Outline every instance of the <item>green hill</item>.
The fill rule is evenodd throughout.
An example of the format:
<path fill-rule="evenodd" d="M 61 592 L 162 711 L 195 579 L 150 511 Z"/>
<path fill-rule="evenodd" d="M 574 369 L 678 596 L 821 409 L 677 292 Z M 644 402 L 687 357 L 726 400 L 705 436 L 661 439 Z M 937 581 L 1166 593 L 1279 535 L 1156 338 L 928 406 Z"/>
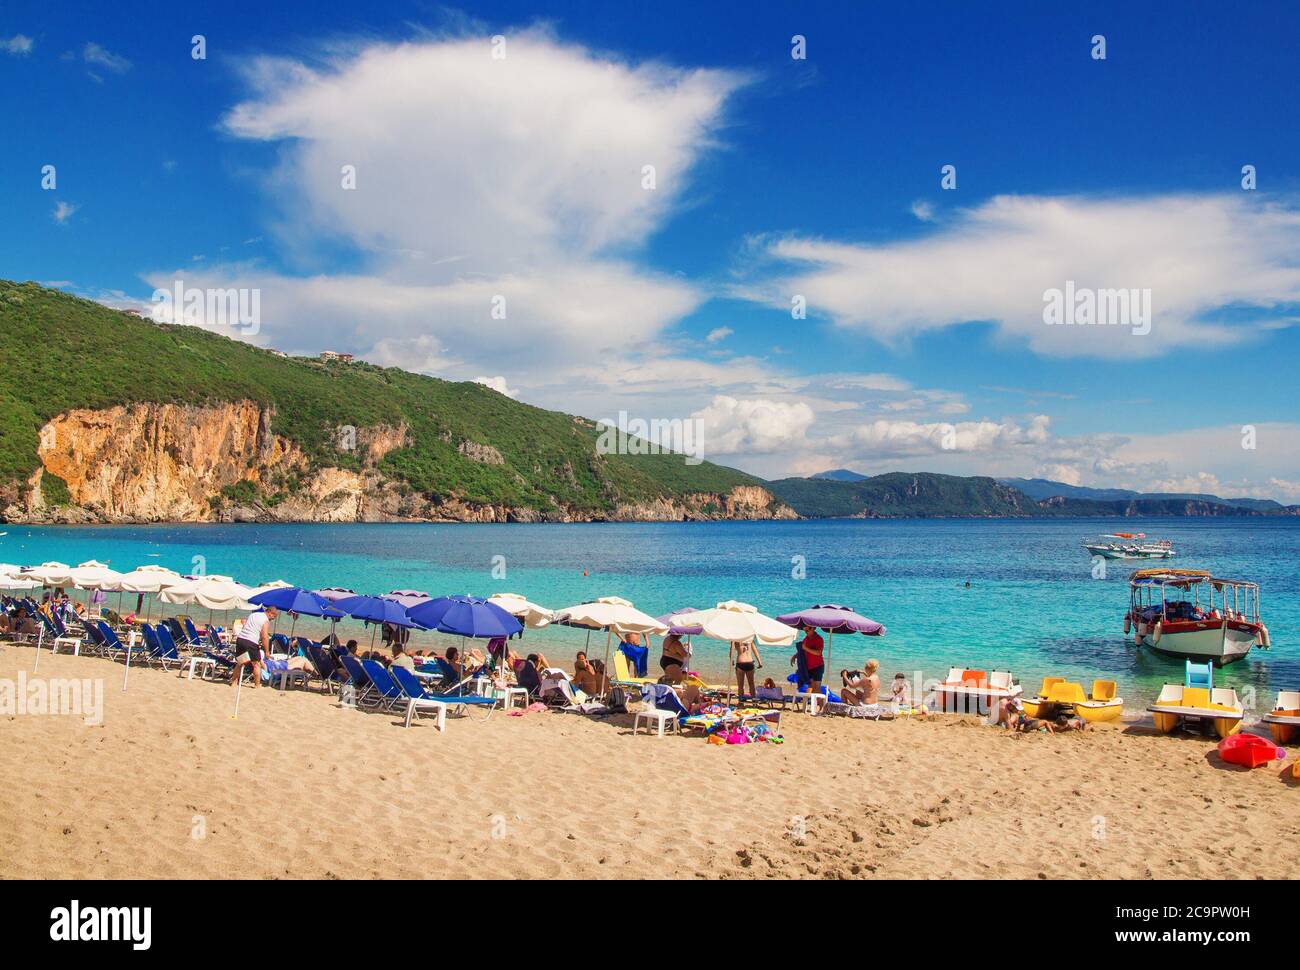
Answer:
<path fill-rule="evenodd" d="M 577 517 L 602 517 L 627 504 L 683 502 L 693 496 L 722 496 L 737 486 L 763 484 L 751 475 L 709 463 L 688 466 L 680 455 L 597 455 L 597 426 L 588 420 L 529 406 L 475 383 L 453 383 L 392 368 L 284 357 L 200 328 L 157 324 L 38 284 L 0 281 L 0 490 L 0 509 L 21 495 L 24 483 L 41 465 L 37 449 L 42 426 L 72 409 L 101 409 L 135 403 L 201 405 L 248 401 L 272 410 L 270 431 L 296 444 L 307 458 L 307 472 L 275 483 L 239 482 L 225 487 L 226 499 L 268 504 L 291 497 L 315 468 L 362 469 L 363 457 L 338 448 L 339 428 L 405 427 L 405 445 L 385 454 L 372 471 L 406 492 L 437 501 L 515 509 L 564 510 Z M 43 485 L 47 501 L 68 500 L 58 480 L 47 474 Z"/>

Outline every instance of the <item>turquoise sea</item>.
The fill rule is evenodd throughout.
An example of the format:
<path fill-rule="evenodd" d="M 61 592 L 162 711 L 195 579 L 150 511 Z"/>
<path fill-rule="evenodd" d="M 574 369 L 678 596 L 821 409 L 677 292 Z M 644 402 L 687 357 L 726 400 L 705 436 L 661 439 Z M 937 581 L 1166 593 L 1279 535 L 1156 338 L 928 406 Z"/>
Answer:
<path fill-rule="evenodd" d="M 620 595 L 652 615 L 739 598 L 772 615 L 818 603 L 842 603 L 888 625 L 886 638 L 840 637 L 833 642 L 832 671 L 878 657 L 884 674 L 942 676 L 950 665 L 1011 670 L 1032 693 L 1043 674 L 1118 678 L 1127 707 L 1139 707 L 1167 680 L 1181 680 L 1181 665 L 1133 647 L 1122 631 L 1130 564 L 1112 564 L 1106 579 L 1095 579 L 1079 540 L 1086 535 L 1120 529 L 1171 538 L 1180 553 L 1175 563 L 1260 583 L 1262 612 L 1274 645 L 1218 673 L 1220 684 L 1256 688 L 1255 708 L 1271 704 L 1274 690 L 1300 688 L 1300 518 L 1146 520 L 839 520 L 646 524 L 464 525 L 395 524 L 58 527 L 0 526 L 0 561 L 28 565 L 50 560 L 74 564 L 94 557 L 123 571 L 154 562 L 188 574 L 201 561 L 206 572 L 229 575 L 251 585 L 278 579 L 309 587 L 341 586 L 372 594 L 406 587 L 434 594 L 514 591 L 553 609 L 607 595 Z M 572 628 L 527 631 L 525 643 L 567 666 L 587 635 Z M 727 645 L 697 639 L 695 664 L 714 679 L 727 675 Z M 767 648 L 764 674 L 779 679 L 788 673 L 788 648 Z M 797 556 L 803 558 L 805 577 L 796 579 Z M 603 650 L 603 635 L 594 634 L 591 642 Z"/>

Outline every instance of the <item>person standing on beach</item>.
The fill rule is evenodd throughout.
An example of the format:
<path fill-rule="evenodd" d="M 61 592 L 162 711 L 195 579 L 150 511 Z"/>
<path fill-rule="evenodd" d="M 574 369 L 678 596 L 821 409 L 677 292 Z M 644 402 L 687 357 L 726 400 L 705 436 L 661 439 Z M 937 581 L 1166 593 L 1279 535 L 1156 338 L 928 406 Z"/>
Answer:
<path fill-rule="evenodd" d="M 762 666 L 761 656 L 753 639 L 741 641 L 733 641 L 730 648 L 730 652 L 735 671 L 739 697 L 754 696 L 756 692 L 755 685 L 755 669 Z M 750 688 L 747 696 L 745 691 L 746 679 Z"/>
<path fill-rule="evenodd" d="M 250 614 L 241 625 L 236 635 L 236 662 L 230 685 L 235 686 L 241 677 L 244 666 L 251 663 L 253 667 L 253 685 L 255 689 L 260 683 L 263 660 L 270 657 L 269 634 L 271 622 L 278 616 L 278 608 L 269 605 L 264 611 L 257 611 Z"/>
<path fill-rule="evenodd" d="M 801 628 L 804 633 L 804 637 L 797 646 L 797 650 L 803 653 L 810 683 L 809 692 L 815 694 L 821 692 L 821 686 L 825 671 L 825 663 L 823 655 L 824 647 L 824 641 L 815 627 L 805 625 Z M 798 652 L 791 660 L 791 665 L 797 664 Z"/>

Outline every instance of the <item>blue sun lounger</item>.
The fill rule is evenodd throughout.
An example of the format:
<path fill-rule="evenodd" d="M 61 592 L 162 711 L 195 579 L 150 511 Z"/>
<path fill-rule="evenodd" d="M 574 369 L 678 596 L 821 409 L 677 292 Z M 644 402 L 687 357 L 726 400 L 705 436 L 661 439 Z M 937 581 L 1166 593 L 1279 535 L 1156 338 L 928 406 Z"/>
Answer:
<path fill-rule="evenodd" d="M 486 711 L 485 720 L 496 706 L 496 699 L 473 694 L 446 694 L 426 690 L 416 675 L 402 667 L 396 666 L 388 671 L 403 692 L 407 705 L 405 726 L 409 727 L 413 717 L 420 709 L 433 710 L 436 715 L 436 726 L 439 731 L 444 730 L 447 709 L 454 706 L 463 709 L 477 707 Z"/>

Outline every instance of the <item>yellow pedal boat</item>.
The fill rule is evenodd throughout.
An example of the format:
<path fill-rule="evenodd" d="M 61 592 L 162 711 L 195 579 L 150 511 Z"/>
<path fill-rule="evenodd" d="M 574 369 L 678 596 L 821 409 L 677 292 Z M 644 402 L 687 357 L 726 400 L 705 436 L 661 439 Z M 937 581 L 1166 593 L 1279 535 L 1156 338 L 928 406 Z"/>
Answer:
<path fill-rule="evenodd" d="M 1279 691 L 1275 708 L 1262 717 L 1263 722 L 1268 724 L 1273 741 L 1279 745 L 1293 742 L 1300 733 L 1300 691 Z"/>
<path fill-rule="evenodd" d="M 1036 717 L 1048 713 L 1054 708 L 1070 708 L 1078 716 L 1090 723 L 1116 720 L 1122 715 L 1123 701 L 1117 695 L 1117 683 L 1110 680 L 1093 680 L 1091 695 L 1085 693 L 1081 684 L 1054 677 L 1043 678 L 1039 694 L 1035 697 L 1021 700 L 1027 716 Z"/>
<path fill-rule="evenodd" d="M 1169 733 L 1188 721 L 1211 721 L 1217 734 L 1221 739 L 1236 733 L 1241 729 L 1244 709 L 1234 689 L 1226 688 L 1186 687 L 1176 684 L 1165 684 L 1155 703 L 1146 709 L 1153 714 L 1156 729 L 1163 733 Z"/>

